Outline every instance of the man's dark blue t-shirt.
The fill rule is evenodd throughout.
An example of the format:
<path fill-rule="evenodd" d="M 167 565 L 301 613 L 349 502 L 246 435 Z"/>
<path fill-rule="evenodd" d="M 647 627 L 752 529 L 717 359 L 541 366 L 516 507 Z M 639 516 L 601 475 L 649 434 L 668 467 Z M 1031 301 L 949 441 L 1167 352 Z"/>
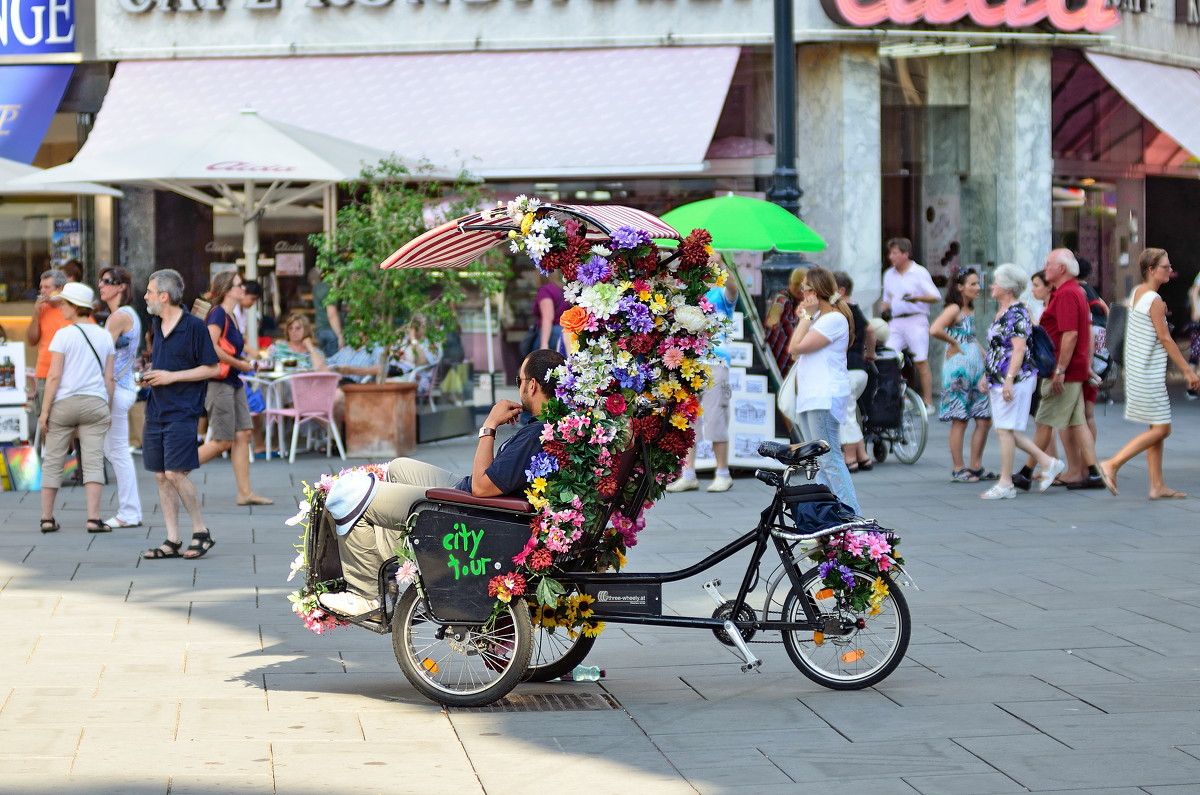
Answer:
<path fill-rule="evenodd" d="M 230 317 L 220 305 L 211 309 L 207 317 L 206 326 L 216 326 L 224 336 L 234 347 L 234 356 L 240 356 L 244 349 L 244 338 L 234 319 Z M 211 379 L 219 382 L 226 383 L 236 388 L 241 388 L 241 375 L 239 371 L 231 367 L 228 375 L 223 379 Z"/>
<path fill-rule="evenodd" d="M 151 369 L 174 371 L 188 370 L 198 366 L 216 364 L 218 358 L 205 323 L 198 318 L 185 311 L 168 336 L 163 336 L 161 318 L 153 319 L 153 349 L 151 361 Z M 145 416 L 150 422 L 196 421 L 204 412 L 207 381 L 190 381 L 152 387 Z"/>
<path fill-rule="evenodd" d="M 543 422 L 535 421 L 521 427 L 518 431 L 501 444 L 491 464 L 485 471 L 492 482 L 501 492 L 504 497 L 523 497 L 529 481 L 525 474 L 532 458 L 542 451 L 541 437 L 544 426 Z M 471 492 L 471 476 L 466 476 L 456 485 L 456 489 Z"/>

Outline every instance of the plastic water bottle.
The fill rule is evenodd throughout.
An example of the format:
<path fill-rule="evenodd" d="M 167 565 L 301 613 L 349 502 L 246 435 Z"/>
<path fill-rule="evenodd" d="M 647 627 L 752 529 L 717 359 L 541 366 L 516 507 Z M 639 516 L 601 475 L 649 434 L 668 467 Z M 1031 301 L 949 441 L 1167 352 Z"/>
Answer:
<path fill-rule="evenodd" d="M 572 671 L 562 677 L 562 681 L 577 681 L 594 682 L 599 680 L 605 676 L 605 671 L 595 666 L 586 666 L 580 665 L 575 667 Z"/>

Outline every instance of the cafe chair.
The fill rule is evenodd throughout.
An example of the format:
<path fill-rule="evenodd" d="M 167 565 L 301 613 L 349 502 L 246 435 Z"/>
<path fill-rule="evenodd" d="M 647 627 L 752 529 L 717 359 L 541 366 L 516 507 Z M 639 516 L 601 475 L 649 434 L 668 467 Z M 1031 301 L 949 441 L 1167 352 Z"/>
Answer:
<path fill-rule="evenodd" d="M 267 449 L 271 451 L 271 428 L 277 423 L 279 427 L 280 453 L 282 457 L 284 420 L 289 420 L 293 422 L 289 462 L 294 464 L 300 426 L 306 423 L 317 422 L 326 428 L 326 457 L 331 455 L 331 440 L 336 443 L 341 460 L 346 460 L 345 452 L 333 414 L 334 403 L 340 376 L 336 373 L 301 373 L 278 379 L 272 386 L 264 415 Z M 290 389 L 293 401 L 291 407 L 283 407 L 278 397 L 285 382 Z"/>
<path fill-rule="evenodd" d="M 405 379 L 413 381 L 417 384 L 416 402 L 418 406 L 423 399 L 432 411 L 437 411 L 436 399 L 439 393 L 438 391 L 441 371 L 438 362 L 418 367 L 406 374 Z"/>

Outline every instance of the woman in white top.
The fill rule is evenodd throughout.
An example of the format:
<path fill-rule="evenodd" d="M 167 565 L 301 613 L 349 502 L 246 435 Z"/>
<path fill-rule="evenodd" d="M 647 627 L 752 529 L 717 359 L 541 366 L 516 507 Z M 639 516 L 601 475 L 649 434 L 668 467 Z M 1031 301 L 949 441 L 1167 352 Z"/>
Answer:
<path fill-rule="evenodd" d="M 134 295 L 130 273 L 122 267 L 112 266 L 101 271 L 98 290 L 101 301 L 107 305 L 110 315 L 104 327 L 112 337 L 115 349 L 114 368 L 114 391 L 111 416 L 112 420 L 105 442 L 105 455 L 113 466 L 118 492 L 118 508 L 116 514 L 105 522 L 110 526 L 123 527 L 136 527 L 142 525 L 142 512 L 135 468 L 130 451 L 128 413 L 136 401 L 137 391 L 133 371 L 139 343 L 142 335 L 140 318 L 130 304 Z"/>
<path fill-rule="evenodd" d="M 795 360 L 796 380 L 796 421 L 805 440 L 823 439 L 829 443 L 831 452 L 821 456 L 817 479 L 830 487 L 840 500 L 860 513 L 860 508 L 844 457 L 840 451 L 839 427 L 845 418 L 851 393 L 846 354 L 852 339 L 851 311 L 839 294 L 833 273 L 818 267 L 809 270 L 802 285 L 803 297 L 797 310 L 797 323 L 787 349 Z"/>
<path fill-rule="evenodd" d="M 1137 435 L 1114 456 L 1099 465 L 1114 485 L 1119 468 L 1144 450 L 1147 456 L 1150 499 L 1186 498 L 1187 494 L 1165 487 L 1162 465 L 1164 443 L 1171 431 L 1171 412 L 1165 377 L 1168 357 L 1185 373 L 1189 389 L 1200 388 L 1200 378 L 1192 371 L 1172 338 L 1166 322 L 1166 307 L 1158 292 L 1174 275 L 1167 253 L 1159 248 L 1146 248 L 1138 260 L 1143 282 L 1130 294 L 1124 342 L 1124 373 L 1126 398 L 1125 419 L 1149 424 L 1149 429 Z"/>
<path fill-rule="evenodd" d="M 51 359 L 39 421 L 44 438 L 41 490 L 42 514 L 40 529 L 42 533 L 56 532 L 61 527 L 52 515 L 63 476 L 63 465 L 74 435 L 78 434 L 87 509 L 86 530 L 91 533 L 110 532 L 111 528 L 100 519 L 100 505 L 104 475 L 104 441 L 110 422 L 110 410 L 114 389 L 114 346 L 109 333 L 91 321 L 94 291 L 82 283 L 67 283 L 60 294 L 51 299 L 61 310 L 68 324 L 56 332 L 48 348 Z"/>

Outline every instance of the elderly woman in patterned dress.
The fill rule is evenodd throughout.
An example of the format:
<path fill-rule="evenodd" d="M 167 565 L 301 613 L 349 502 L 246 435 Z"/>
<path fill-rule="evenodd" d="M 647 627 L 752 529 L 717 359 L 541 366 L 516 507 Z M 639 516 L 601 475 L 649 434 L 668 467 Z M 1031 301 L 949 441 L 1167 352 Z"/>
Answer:
<path fill-rule="evenodd" d="M 940 421 L 952 423 L 949 443 L 952 462 L 952 480 L 956 482 L 977 482 L 981 480 L 996 480 L 998 476 L 983 469 L 982 456 L 991 422 L 991 412 L 985 378 L 983 351 L 976 339 L 974 301 L 980 293 L 979 278 L 975 270 L 962 270 L 951 280 L 945 295 L 945 308 L 930 327 L 930 336 L 946 343 L 947 347 L 942 373 L 943 381 L 939 414 Z M 975 423 L 970 449 L 970 466 L 964 466 L 962 449 L 968 423 L 973 419 Z"/>
<path fill-rule="evenodd" d="M 1187 497 L 1185 493 L 1170 489 L 1165 485 L 1162 464 L 1164 443 L 1171 431 L 1171 411 L 1165 378 L 1168 357 L 1185 374 L 1189 389 L 1200 389 L 1200 378 L 1192 370 L 1172 338 L 1166 322 L 1166 306 L 1158 292 L 1175 274 L 1166 251 L 1158 248 L 1146 248 L 1139 259 L 1142 282 L 1134 289 L 1129 298 L 1124 346 L 1125 399 L 1125 419 L 1133 422 L 1148 423 L 1150 428 L 1137 435 L 1114 456 L 1098 465 L 1114 485 L 1119 468 L 1144 450 L 1147 456 L 1150 499 L 1177 499 Z"/>

